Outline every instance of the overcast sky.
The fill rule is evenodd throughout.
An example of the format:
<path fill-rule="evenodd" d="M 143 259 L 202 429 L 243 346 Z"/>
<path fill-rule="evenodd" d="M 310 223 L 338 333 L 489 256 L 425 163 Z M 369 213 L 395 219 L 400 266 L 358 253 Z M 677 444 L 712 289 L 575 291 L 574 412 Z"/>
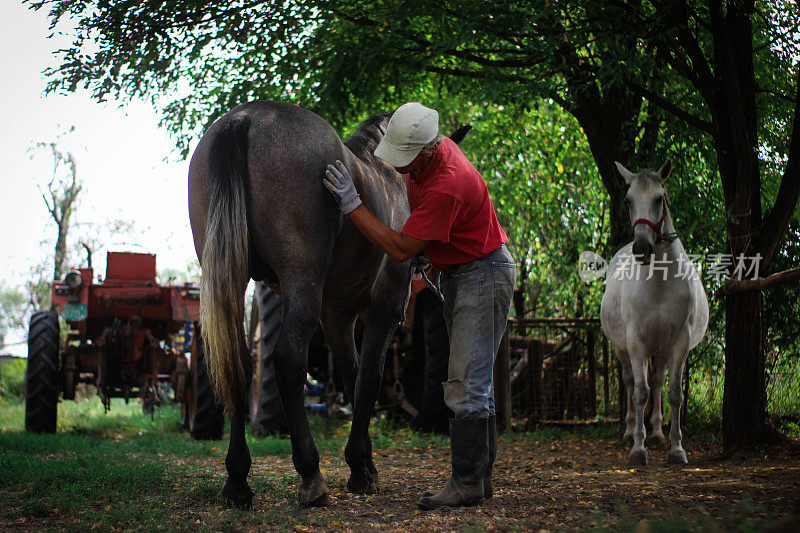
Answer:
<path fill-rule="evenodd" d="M 78 222 L 98 222 L 119 219 L 133 222 L 137 231 L 133 239 L 125 238 L 109 244 L 115 250 L 147 251 L 157 254 L 157 266 L 182 269 L 195 259 L 188 219 L 186 184 L 188 162 L 180 160 L 168 135 L 157 127 L 158 113 L 144 102 L 94 103 L 86 93 L 44 96 L 45 78 L 41 71 L 56 64 L 52 53 L 60 43 L 47 39 L 48 27 L 44 13 L 30 11 L 16 0 L 8 0 L 0 8 L 0 110 L 2 118 L 0 137 L 0 281 L 4 286 L 23 285 L 30 269 L 53 251 L 40 245 L 43 239 L 55 240 L 55 224 L 50 218 L 36 184 L 37 180 L 45 185 L 51 174 L 51 161 L 44 152 L 31 159 L 29 148 L 38 141 L 50 142 L 73 125 L 76 130 L 63 141 L 65 147 L 74 153 L 84 188 L 76 218 Z M 106 249 L 96 253 L 97 263 L 104 263 Z"/>

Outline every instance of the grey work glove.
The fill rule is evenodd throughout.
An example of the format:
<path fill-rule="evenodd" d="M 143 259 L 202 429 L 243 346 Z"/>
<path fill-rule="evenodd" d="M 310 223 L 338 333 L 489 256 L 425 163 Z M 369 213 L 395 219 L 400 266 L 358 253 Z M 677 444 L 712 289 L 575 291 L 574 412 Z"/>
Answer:
<path fill-rule="evenodd" d="M 328 165 L 325 177 L 323 182 L 325 186 L 332 194 L 341 212 L 346 215 L 354 210 L 362 204 L 362 202 L 354 186 L 352 179 L 344 165 L 341 161 L 337 160 L 335 165 Z"/>

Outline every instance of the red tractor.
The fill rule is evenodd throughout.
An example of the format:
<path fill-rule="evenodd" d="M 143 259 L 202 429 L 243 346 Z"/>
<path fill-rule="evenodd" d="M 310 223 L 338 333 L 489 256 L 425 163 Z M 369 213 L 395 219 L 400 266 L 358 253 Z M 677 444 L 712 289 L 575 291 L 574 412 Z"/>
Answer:
<path fill-rule="evenodd" d="M 205 366 L 198 328 L 199 288 L 192 284 L 162 286 L 157 283 L 155 255 L 135 253 L 108 252 L 106 278 L 100 283 L 93 283 L 94 273 L 89 259 L 89 267 L 70 271 L 63 280 L 55 280 L 52 287 L 52 310 L 34 313 L 30 322 L 26 384 L 26 431 L 55 433 L 59 396 L 65 400 L 74 400 L 78 383 L 94 384 L 106 409 L 110 409 L 110 399 L 114 397 L 141 397 L 144 411 L 152 414 L 163 398 L 160 383 L 171 382 L 175 401 L 182 403 L 182 422 L 196 439 L 221 438 L 224 419 L 221 409 L 215 405 Z M 60 327 L 59 314 L 65 327 Z"/>

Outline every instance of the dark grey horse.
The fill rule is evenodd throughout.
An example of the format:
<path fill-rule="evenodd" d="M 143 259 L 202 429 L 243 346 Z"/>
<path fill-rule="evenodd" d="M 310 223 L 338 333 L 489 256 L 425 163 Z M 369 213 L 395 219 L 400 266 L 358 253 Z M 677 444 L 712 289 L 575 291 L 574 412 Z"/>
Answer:
<path fill-rule="evenodd" d="M 344 144 L 329 123 L 308 110 L 281 103 L 260 101 L 240 105 L 219 119 L 205 132 L 192 157 L 189 174 L 189 212 L 196 251 L 202 267 L 201 304 L 202 333 L 216 395 L 231 414 L 232 426 L 226 463 L 228 477 L 223 494 L 234 506 L 250 507 L 253 493 L 245 481 L 252 462 L 244 435 L 246 392 L 252 370 L 244 339 L 244 293 L 249 278 L 279 285 L 283 304 L 282 324 L 274 355 L 277 380 L 291 436 L 294 465 L 302 479 L 299 496 L 303 505 L 325 505 L 329 493 L 319 471 L 319 455 L 309 428 L 303 401 L 308 345 L 319 323 L 342 372 L 347 394 L 354 399 L 354 416 L 345 456 L 351 471 L 347 489 L 357 493 L 376 492 L 378 483 L 368 431 L 373 406 L 377 398 L 389 339 L 402 318 L 409 291 L 409 264 L 394 262 L 369 242 L 339 211 L 321 182 L 327 165 L 339 159 L 346 165 L 365 205 L 378 218 L 399 232 L 409 215 L 404 180 L 394 169 L 372 154 L 384 133 L 390 114 L 376 115 L 364 122 Z M 364 324 L 360 359 L 357 353 L 353 334 L 357 316 Z"/>

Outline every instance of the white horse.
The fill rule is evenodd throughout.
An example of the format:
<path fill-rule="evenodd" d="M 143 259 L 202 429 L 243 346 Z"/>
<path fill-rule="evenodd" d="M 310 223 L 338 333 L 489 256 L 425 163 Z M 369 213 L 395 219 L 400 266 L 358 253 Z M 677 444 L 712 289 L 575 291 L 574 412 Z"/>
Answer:
<path fill-rule="evenodd" d="M 616 161 L 617 169 L 630 186 L 625 199 L 633 227 L 634 240 L 616 253 L 609 266 L 606 287 L 601 306 L 601 323 L 604 332 L 614 347 L 622 366 L 623 379 L 627 393 L 626 437 L 634 438 L 629 463 L 636 465 L 647 465 L 647 452 L 644 445 L 645 438 L 644 409 L 649 396 L 647 377 L 649 364 L 653 364 L 654 401 L 651 418 L 652 434 L 650 439 L 662 444 L 666 441 L 662 428 L 661 393 L 665 380 L 665 369 L 669 368 L 670 381 L 668 395 L 671 411 L 669 464 L 687 464 L 686 454 L 681 444 L 680 413 L 683 399 L 681 377 L 689 351 L 699 343 L 705 334 L 708 320 L 708 303 L 698 272 L 690 261 L 673 227 L 664 183 L 672 168 L 671 160 L 667 160 L 658 172 L 643 170 L 635 174 Z"/>

